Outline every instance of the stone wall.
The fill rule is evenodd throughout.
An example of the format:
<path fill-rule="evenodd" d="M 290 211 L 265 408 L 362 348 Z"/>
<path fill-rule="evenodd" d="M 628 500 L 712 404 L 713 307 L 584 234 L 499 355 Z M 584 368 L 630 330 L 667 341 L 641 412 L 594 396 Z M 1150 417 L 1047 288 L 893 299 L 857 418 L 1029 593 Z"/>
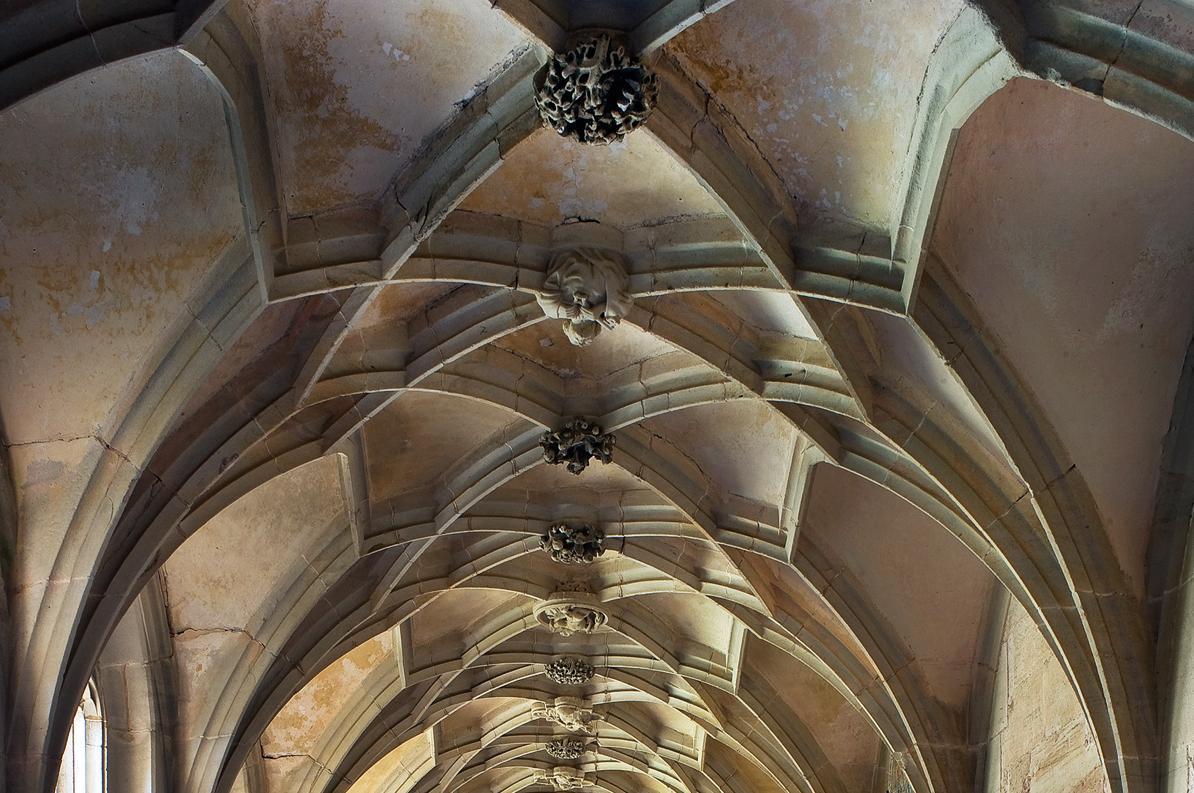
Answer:
<path fill-rule="evenodd" d="M 1009 609 L 1001 643 L 993 695 L 991 741 L 986 777 L 982 790 L 988 793 L 1102 793 L 1110 790 L 1101 766 L 1091 730 L 1062 668 L 1035 624 L 1018 604 L 1013 603 Z"/>
<path fill-rule="evenodd" d="M 1194 789 L 1194 591 L 1189 572 L 1194 561 L 1194 543 L 1187 542 L 1185 564 L 1182 577 L 1183 582 L 1175 598 L 1180 610 L 1177 622 L 1173 677 L 1173 703 L 1170 717 L 1167 774 L 1160 788 L 1171 793 L 1187 793 Z"/>

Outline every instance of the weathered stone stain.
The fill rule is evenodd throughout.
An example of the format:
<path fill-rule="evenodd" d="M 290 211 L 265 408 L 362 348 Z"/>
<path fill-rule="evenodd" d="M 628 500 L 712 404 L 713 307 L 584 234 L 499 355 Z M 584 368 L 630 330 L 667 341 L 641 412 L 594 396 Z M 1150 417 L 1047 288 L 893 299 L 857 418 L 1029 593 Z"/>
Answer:
<path fill-rule="evenodd" d="M 823 216 L 852 219 L 870 226 L 886 226 L 897 211 L 903 154 L 909 141 L 925 64 L 939 36 L 960 8 L 960 0 L 938 0 L 910 5 L 890 0 L 875 2 L 824 0 L 802 3 L 779 0 L 762 0 L 732 5 L 683 32 L 667 47 L 731 112 L 778 173 L 810 221 Z"/>
<path fill-rule="evenodd" d="M 0 116 L 0 210 L 7 232 L 0 236 L 0 295 L 4 307 L 0 312 L 0 367 L 9 375 L 0 382 L 0 406 L 12 442 L 90 434 L 106 424 L 121 395 L 149 374 L 161 333 L 190 319 L 184 304 L 197 294 L 217 257 L 241 231 L 242 215 L 219 97 L 193 63 L 176 53 L 166 52 L 121 63 L 59 85 L 30 105 Z M 68 346 L 57 342 L 65 335 L 77 340 Z"/>
<path fill-rule="evenodd" d="M 359 690 L 369 675 L 388 659 L 392 663 L 393 642 L 390 632 L 386 631 L 360 645 L 326 667 L 295 695 L 277 715 L 263 734 L 261 743 L 265 754 L 314 753 L 318 740 L 338 716 L 342 718 L 350 716 L 343 708 L 351 704 L 345 697 L 345 692 Z"/>
<path fill-rule="evenodd" d="M 552 225 L 576 216 L 626 228 L 653 223 L 668 218 L 722 214 L 721 206 L 671 153 L 646 131 L 635 132 L 621 142 L 605 146 L 589 146 L 566 139 L 549 130 L 541 130 L 515 149 L 502 166 L 461 204 L 463 208 Z"/>
<path fill-rule="evenodd" d="M 446 6 L 425 0 L 360 0 L 351 4 L 329 0 L 260 0 L 251 5 L 262 36 L 269 97 L 278 120 L 280 169 L 288 213 L 301 215 L 377 198 L 384 186 L 415 153 L 427 136 L 450 118 L 456 104 L 472 95 L 475 83 L 526 41 L 521 34 L 484 3 L 471 0 Z M 438 45 L 442 41 L 453 41 L 451 48 Z"/>

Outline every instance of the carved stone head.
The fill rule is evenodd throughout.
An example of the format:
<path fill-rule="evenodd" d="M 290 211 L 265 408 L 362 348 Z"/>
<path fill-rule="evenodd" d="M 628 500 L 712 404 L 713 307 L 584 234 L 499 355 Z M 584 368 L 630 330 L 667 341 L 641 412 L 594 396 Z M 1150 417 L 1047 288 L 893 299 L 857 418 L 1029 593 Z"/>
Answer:
<path fill-rule="evenodd" d="M 561 636 L 567 637 L 577 633 L 589 634 L 606 623 L 607 617 L 603 612 L 583 605 L 557 604 L 538 612 L 539 621 L 553 632 Z"/>
<path fill-rule="evenodd" d="M 535 782 L 542 784 L 550 784 L 556 791 L 563 791 L 576 790 L 594 785 L 595 781 L 593 777 L 573 768 L 563 767 L 556 767 L 548 771 L 540 771 L 536 773 Z"/>
<path fill-rule="evenodd" d="M 609 617 L 599 606 L 597 598 L 588 592 L 570 591 L 568 592 L 554 592 L 549 599 L 536 606 L 534 613 L 539 623 L 558 635 L 566 637 L 579 633 L 590 634 L 607 623 Z"/>
<path fill-rule="evenodd" d="M 575 346 L 585 346 L 592 342 L 602 330 L 615 328 L 630 310 L 633 300 L 629 290 L 629 278 L 621 258 L 613 252 L 589 248 L 580 248 L 557 253 L 550 262 L 541 291 L 536 294 L 537 302 L 547 316 L 564 320 L 564 333 Z"/>
<path fill-rule="evenodd" d="M 559 725 L 571 733 L 578 733 L 591 736 L 596 734 L 596 723 L 603 719 L 581 700 L 571 698 L 561 697 L 555 699 L 552 704 L 542 703 L 536 703 L 532 709 L 532 716 Z"/>

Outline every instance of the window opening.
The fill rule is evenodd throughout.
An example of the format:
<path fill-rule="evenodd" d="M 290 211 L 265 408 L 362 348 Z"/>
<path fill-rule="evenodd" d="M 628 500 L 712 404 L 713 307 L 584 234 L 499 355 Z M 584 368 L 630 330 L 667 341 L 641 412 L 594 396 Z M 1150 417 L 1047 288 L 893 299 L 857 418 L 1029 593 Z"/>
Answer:
<path fill-rule="evenodd" d="M 59 772 L 55 793 L 104 793 L 106 750 L 104 723 L 95 684 L 90 682 L 76 711 Z"/>

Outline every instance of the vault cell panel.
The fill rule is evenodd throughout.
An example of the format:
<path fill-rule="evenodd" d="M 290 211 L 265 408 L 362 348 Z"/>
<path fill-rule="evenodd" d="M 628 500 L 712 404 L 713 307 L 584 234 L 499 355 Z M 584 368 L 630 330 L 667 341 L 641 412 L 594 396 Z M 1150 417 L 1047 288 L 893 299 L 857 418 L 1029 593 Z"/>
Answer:
<path fill-rule="evenodd" d="M 687 169 L 649 133 L 641 130 L 610 146 L 585 145 L 563 138 L 550 130 L 541 130 L 511 152 L 504 164 L 466 199 L 461 208 L 554 226 L 570 218 L 585 218 L 624 228 L 653 224 L 671 219 L 723 214 L 721 206 Z"/>
<path fill-rule="evenodd" d="M 936 42 L 963 5 L 959 0 L 931 0 L 910 4 L 896 0 L 816 0 L 798 3 L 784 0 L 733 3 L 682 32 L 665 50 L 679 57 L 686 68 L 727 107 L 802 206 L 805 217 L 828 216 L 886 228 L 897 214 L 905 155 L 911 135 L 925 67 Z"/>
<path fill-rule="evenodd" d="M 1143 595 L 1145 557 L 1163 440 L 1168 428 L 1182 361 L 1194 330 L 1194 196 L 1194 145 L 1172 132 L 1078 92 L 1035 81 L 1016 80 L 982 106 L 961 131 L 942 200 L 932 248 L 975 303 L 989 346 L 1000 351 L 1025 381 L 1093 493 L 1118 558 L 1139 596 Z"/>
<path fill-rule="evenodd" d="M 277 124 L 281 179 L 288 211 L 293 215 L 307 214 L 378 196 L 393 174 L 408 165 L 425 139 L 450 118 L 458 103 L 471 97 L 482 83 L 527 42 L 515 26 L 481 0 L 459 0 L 449 3 L 426 0 L 358 0 L 336 3 L 325 0 L 257 0 L 251 5 L 261 31 L 268 87 Z"/>

